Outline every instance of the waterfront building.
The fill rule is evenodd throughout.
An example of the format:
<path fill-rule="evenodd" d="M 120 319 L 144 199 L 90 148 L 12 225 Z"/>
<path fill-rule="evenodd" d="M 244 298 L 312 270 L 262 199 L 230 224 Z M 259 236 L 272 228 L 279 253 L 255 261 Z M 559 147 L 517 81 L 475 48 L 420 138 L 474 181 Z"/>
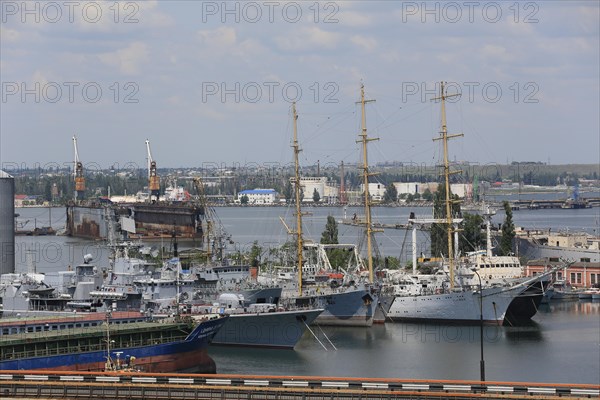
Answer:
<path fill-rule="evenodd" d="M 313 195 L 316 189 L 319 195 L 319 203 L 326 204 L 336 204 L 339 200 L 339 189 L 336 184 L 331 184 L 325 176 L 319 177 L 300 177 L 300 186 L 303 193 L 302 202 L 307 203 L 313 202 Z M 293 186 L 295 180 L 293 177 L 290 180 Z"/>
<path fill-rule="evenodd" d="M 382 183 L 368 183 L 369 187 L 368 187 L 371 200 L 375 202 L 380 202 L 383 198 L 386 191 L 386 186 Z M 361 187 L 361 192 L 364 193 L 364 184 L 362 184 Z"/>
<path fill-rule="evenodd" d="M 568 283 L 573 287 L 578 288 L 586 288 L 600 285 L 600 262 L 592 262 L 588 259 L 582 259 L 573 263 L 554 273 L 552 278 L 556 281 L 564 281 Z M 561 264 L 559 258 L 550 257 L 542 259 L 529 261 L 525 267 L 525 276 L 535 276 Z"/>
<path fill-rule="evenodd" d="M 262 204 L 266 205 L 273 204 L 277 201 L 278 193 L 273 189 L 260 189 L 256 189 L 240 191 L 237 196 L 236 203 L 241 203 L 241 200 L 245 195 L 248 199 L 248 204 Z"/>

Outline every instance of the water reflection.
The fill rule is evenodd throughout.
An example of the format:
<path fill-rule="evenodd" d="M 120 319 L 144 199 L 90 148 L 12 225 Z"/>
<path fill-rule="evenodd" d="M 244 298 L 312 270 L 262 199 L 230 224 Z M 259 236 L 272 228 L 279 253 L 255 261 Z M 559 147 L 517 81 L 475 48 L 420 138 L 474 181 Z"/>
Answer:
<path fill-rule="evenodd" d="M 231 374 L 241 373 L 267 375 L 272 374 L 287 375 L 306 374 L 304 366 L 310 364 L 303 353 L 291 350 L 269 349 L 224 347 L 220 346 L 211 346 L 209 350 L 209 355 L 215 360 L 218 373 Z"/>
<path fill-rule="evenodd" d="M 538 323 L 534 321 L 530 321 L 529 323 L 518 326 L 512 327 L 505 327 L 505 336 L 508 344 L 523 344 L 523 342 L 540 342 L 544 340 L 543 333 L 543 328 Z"/>
<path fill-rule="evenodd" d="M 568 302 L 561 301 L 551 302 L 549 305 L 550 312 L 567 312 L 571 314 L 578 315 L 591 315 L 600 314 L 600 301 L 588 300 L 578 300 L 580 301 Z"/>

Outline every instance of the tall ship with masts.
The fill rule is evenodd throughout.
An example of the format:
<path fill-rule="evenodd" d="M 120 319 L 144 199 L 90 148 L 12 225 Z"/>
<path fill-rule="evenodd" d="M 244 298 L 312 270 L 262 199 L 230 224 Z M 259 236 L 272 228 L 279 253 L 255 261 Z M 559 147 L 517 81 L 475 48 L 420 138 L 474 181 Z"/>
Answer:
<path fill-rule="evenodd" d="M 436 321 L 452 323 L 503 323 L 510 306 L 521 296 L 529 296 L 527 292 L 544 280 L 549 273 L 529 278 L 500 279 L 485 285 L 481 281 L 482 270 L 472 263 L 459 261 L 455 245 L 458 241 L 458 230 L 455 226 L 463 220 L 455 217 L 452 210 L 453 200 L 450 195 L 450 175 L 457 171 L 451 171 L 448 155 L 448 139 L 463 135 L 462 134 L 448 135 L 445 104 L 446 99 L 457 95 L 448 95 L 444 90 L 445 83 L 441 82 L 441 95 L 435 99 L 441 101 L 441 129 L 440 136 L 434 140 L 443 142 L 443 174 L 445 182 L 445 216 L 441 218 L 411 218 L 411 224 L 445 224 L 448 252 L 447 257 L 442 264 L 442 268 L 431 274 L 417 274 L 415 260 L 413 256 L 413 274 L 404 273 L 397 277 L 394 286 L 394 298 L 388 314 L 389 318 L 396 321 L 421 321 L 425 322 Z M 534 314 L 528 314 L 529 319 Z"/>
<path fill-rule="evenodd" d="M 284 292 L 282 296 L 282 302 L 292 304 L 298 307 L 311 307 L 324 308 L 323 312 L 317 317 L 316 322 L 320 325 L 349 326 L 360 326 L 367 327 L 372 325 L 378 301 L 378 290 L 372 283 L 373 274 L 370 270 L 369 282 L 365 280 L 360 273 L 364 266 L 353 244 L 327 245 L 309 242 L 303 238 L 302 227 L 300 171 L 298 156 L 301 150 L 298 143 L 296 103 L 292 103 L 293 131 L 293 147 L 295 171 L 294 182 L 295 208 L 296 223 L 295 230 L 288 229 L 288 233 L 295 236 L 295 242 L 296 246 L 295 255 L 296 266 L 295 271 L 297 282 L 290 290 Z M 354 255 L 345 273 L 341 274 L 339 283 L 326 285 L 306 284 L 310 281 L 316 283 L 318 275 L 332 276 L 331 264 L 326 253 L 335 247 L 344 248 L 350 253 Z M 318 253 L 316 266 L 309 265 L 305 255 L 312 251 Z M 364 111 L 364 91 L 362 98 Z M 362 131 L 366 136 L 366 128 Z"/>

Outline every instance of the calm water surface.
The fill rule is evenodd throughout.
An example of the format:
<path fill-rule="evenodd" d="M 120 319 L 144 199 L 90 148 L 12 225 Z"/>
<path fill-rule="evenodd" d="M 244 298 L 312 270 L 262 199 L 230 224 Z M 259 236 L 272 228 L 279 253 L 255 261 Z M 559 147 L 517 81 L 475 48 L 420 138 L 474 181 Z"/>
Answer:
<path fill-rule="evenodd" d="M 310 333 L 306 333 L 294 351 L 211 347 L 209 352 L 216 362 L 219 373 L 364 377 L 384 377 L 426 379 L 456 379 L 479 380 L 480 347 L 478 326 L 460 326 L 387 323 L 369 328 L 323 327 L 324 331 L 338 349 L 325 351 Z M 541 309 L 529 327 L 505 327 L 485 326 L 484 331 L 484 356 L 487 380 L 572 383 L 600 383 L 600 302 L 582 301 L 554 303 Z M 323 334 L 319 333 L 319 338 L 323 341 Z"/>

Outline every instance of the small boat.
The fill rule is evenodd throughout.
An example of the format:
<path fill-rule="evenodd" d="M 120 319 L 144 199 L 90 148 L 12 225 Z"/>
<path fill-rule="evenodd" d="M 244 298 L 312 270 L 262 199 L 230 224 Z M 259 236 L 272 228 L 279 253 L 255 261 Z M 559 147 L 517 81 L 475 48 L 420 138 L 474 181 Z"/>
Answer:
<path fill-rule="evenodd" d="M 578 296 L 580 300 L 590 300 L 594 299 L 594 296 L 598 296 L 595 298 L 600 299 L 600 289 L 595 288 L 591 288 L 581 292 L 580 291 Z"/>
<path fill-rule="evenodd" d="M 574 291 L 573 287 L 567 282 L 563 280 L 555 282 L 552 286 L 553 288 L 553 293 L 551 299 L 553 301 L 564 301 L 575 300 L 579 299 L 579 294 L 575 289 Z"/>

